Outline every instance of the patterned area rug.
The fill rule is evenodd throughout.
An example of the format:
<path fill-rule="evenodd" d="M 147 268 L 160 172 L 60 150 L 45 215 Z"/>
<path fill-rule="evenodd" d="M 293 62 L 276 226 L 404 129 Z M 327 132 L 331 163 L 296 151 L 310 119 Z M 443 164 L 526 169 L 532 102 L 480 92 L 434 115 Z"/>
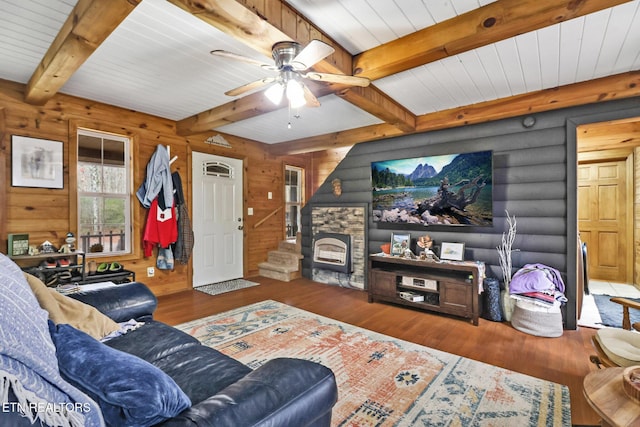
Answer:
<path fill-rule="evenodd" d="M 235 279 L 232 280 L 205 285 L 193 288 L 196 290 L 206 293 L 210 295 L 214 295 L 259 285 L 259 283 L 254 282 L 242 279 Z"/>
<path fill-rule="evenodd" d="M 336 376 L 339 390 L 339 399 L 333 410 L 333 426 L 504 426 L 571 426 L 569 389 L 564 386 L 387 336 L 324 317 L 273 301 L 264 301 L 249 306 L 179 325 L 180 329 L 196 337 L 204 343 L 254 368 L 275 357 L 294 357 L 316 361 L 332 369 Z"/>

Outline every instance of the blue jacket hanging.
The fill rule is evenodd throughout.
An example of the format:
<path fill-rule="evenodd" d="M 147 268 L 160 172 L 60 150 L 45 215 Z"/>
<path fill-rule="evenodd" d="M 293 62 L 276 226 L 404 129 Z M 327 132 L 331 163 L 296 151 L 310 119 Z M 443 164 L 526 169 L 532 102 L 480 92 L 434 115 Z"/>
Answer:
<path fill-rule="evenodd" d="M 137 191 L 136 196 L 145 208 L 149 208 L 153 200 L 162 192 L 162 196 L 158 202 L 164 202 L 164 207 L 161 203 L 160 209 L 164 209 L 173 206 L 173 185 L 171 176 L 169 155 L 167 149 L 162 145 L 158 145 L 147 166 L 146 171 L 146 178 Z"/>

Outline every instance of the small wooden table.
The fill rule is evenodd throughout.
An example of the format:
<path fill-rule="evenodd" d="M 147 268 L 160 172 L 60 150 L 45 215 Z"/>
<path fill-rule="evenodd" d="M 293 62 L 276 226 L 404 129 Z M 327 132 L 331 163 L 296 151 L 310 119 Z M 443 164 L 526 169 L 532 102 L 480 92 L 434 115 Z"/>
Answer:
<path fill-rule="evenodd" d="M 640 404 L 628 397 L 624 391 L 622 383 L 622 374 L 625 368 L 616 367 L 597 370 L 590 373 L 584 378 L 583 385 L 584 396 L 590 405 L 602 418 L 602 426 L 640 426 Z"/>

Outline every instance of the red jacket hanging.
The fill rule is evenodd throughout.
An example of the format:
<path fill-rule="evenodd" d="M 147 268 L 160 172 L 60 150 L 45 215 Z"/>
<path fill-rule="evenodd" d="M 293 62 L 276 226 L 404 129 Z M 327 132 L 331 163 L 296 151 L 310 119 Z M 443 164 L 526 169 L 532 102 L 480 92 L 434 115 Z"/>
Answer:
<path fill-rule="evenodd" d="M 160 209 L 158 205 L 158 198 L 156 197 L 152 202 L 150 206 L 144 232 L 143 241 L 144 257 L 151 257 L 153 248 L 156 244 L 166 248 L 177 240 L 178 234 L 175 202 L 172 207 L 165 210 Z"/>

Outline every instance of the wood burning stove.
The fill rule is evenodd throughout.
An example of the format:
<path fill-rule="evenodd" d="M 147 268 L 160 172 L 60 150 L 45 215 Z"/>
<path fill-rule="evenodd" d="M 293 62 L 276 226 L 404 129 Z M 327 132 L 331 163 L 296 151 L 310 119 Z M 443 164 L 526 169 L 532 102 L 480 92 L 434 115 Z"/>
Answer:
<path fill-rule="evenodd" d="M 353 271 L 352 266 L 352 236 L 348 234 L 330 233 L 319 233 L 314 236 L 313 255 L 313 268 L 336 271 L 343 273 L 350 273 Z"/>

